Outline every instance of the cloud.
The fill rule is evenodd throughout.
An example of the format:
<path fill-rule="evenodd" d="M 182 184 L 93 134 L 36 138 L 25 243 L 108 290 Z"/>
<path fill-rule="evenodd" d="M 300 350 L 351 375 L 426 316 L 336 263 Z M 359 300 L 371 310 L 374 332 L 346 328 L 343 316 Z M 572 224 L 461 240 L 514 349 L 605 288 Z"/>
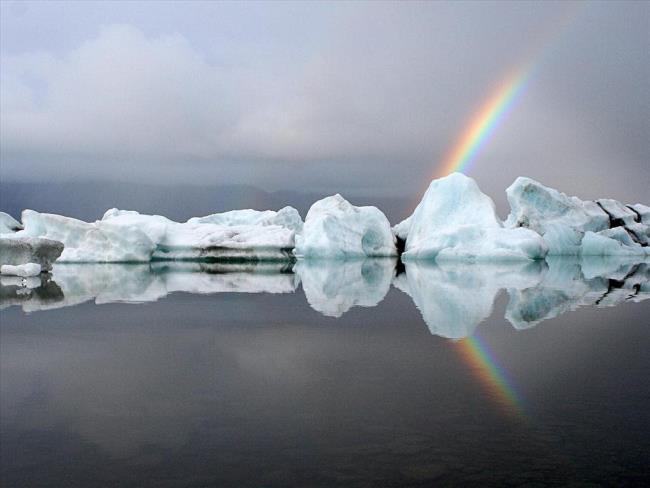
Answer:
<path fill-rule="evenodd" d="M 256 184 L 271 190 L 290 186 L 387 192 L 420 191 L 476 110 L 507 73 L 528 59 L 531 48 L 554 40 L 545 35 L 563 14 L 544 5 L 415 3 L 373 5 L 353 4 L 303 19 L 319 33 L 301 45 L 307 29 L 292 27 L 297 19 L 287 6 L 273 12 L 274 33 L 248 23 L 248 12 L 231 13 L 230 22 L 245 30 L 239 41 L 210 30 L 211 22 L 177 23 L 185 28 L 167 33 L 130 24 L 115 24 L 98 28 L 95 35 L 68 47 L 2 55 L 0 89 L 1 177 L 6 180 L 47 179 L 119 179 L 200 183 L 233 182 Z M 519 174 L 528 174 L 557 185 L 560 166 L 584 177 L 580 182 L 584 191 L 602 190 L 602 170 L 615 164 L 625 180 L 640 171 L 647 176 L 648 143 L 641 135 L 647 124 L 647 97 L 642 81 L 649 71 L 642 49 L 643 29 L 638 29 L 650 10 L 629 5 L 614 12 L 607 6 L 591 6 L 541 69 L 514 110 L 485 147 L 473 172 L 494 196 Z M 602 22 L 615 26 L 617 35 L 602 41 Z M 614 181 L 613 197 L 630 187 Z M 642 192 L 640 183 L 632 182 L 633 194 Z M 190 27 L 204 33 L 194 36 Z"/>

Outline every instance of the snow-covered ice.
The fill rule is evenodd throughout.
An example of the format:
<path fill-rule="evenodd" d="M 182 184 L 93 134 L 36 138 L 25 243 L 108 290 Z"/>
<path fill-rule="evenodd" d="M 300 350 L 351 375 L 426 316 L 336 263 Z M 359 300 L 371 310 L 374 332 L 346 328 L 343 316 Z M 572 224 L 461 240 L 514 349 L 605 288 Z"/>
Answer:
<path fill-rule="evenodd" d="M 297 210 L 289 205 L 277 211 L 270 210 L 260 211 L 248 209 L 240 210 L 234 210 L 226 212 L 208 215 L 209 216 L 191 218 L 186 222 L 194 224 L 202 224 L 207 223 L 228 226 L 250 225 L 261 226 L 275 225 L 287 228 L 297 233 L 301 232 L 303 227 L 303 222 Z"/>
<path fill-rule="evenodd" d="M 23 231 L 14 234 L 10 237 L 4 236 L 0 238 L 0 265 L 11 265 L 15 266 L 30 263 L 34 263 L 40 266 L 42 271 L 49 271 L 52 267 L 52 263 L 58 259 L 64 249 L 62 243 L 58 241 L 36 237 L 14 237 Z"/>
<path fill-rule="evenodd" d="M 100 220 L 91 223 L 64 216 L 23 210 L 21 223 L 4 213 L 0 213 L 0 239 L 46 238 L 61 242 L 65 247 L 59 259 L 63 262 L 147 262 L 159 260 L 233 261 L 292 261 L 296 259 L 339 259 L 396 256 L 403 248 L 403 261 L 418 260 L 479 262 L 539 260 L 548 255 L 601 256 L 650 256 L 650 207 L 640 204 L 627 205 L 612 199 L 585 201 L 567 195 L 528 178 L 520 177 L 505 191 L 512 210 L 504 224 L 497 216 L 493 200 L 482 192 L 474 180 L 460 173 L 454 173 L 446 177 L 433 180 L 411 216 L 391 228 L 386 216 L 374 206 L 356 207 L 337 194 L 315 202 L 311 207 L 303 224 L 297 209 L 285 207 L 277 211 L 237 210 L 191 218 L 185 222 L 176 222 L 162 216 L 115 209 L 108 210 Z M 30 261 L 4 263 L 23 264 Z M 40 263 L 45 270 L 49 265 Z"/>
<path fill-rule="evenodd" d="M 540 259 L 546 255 L 547 249 L 539 234 L 527 229 L 510 229 L 504 228 L 496 213 L 493 201 L 481 191 L 474 180 L 460 173 L 454 173 L 449 176 L 432 181 L 412 216 L 394 228 L 395 234 L 406 241 L 403 260 L 421 259 L 480 261 L 496 261 Z"/>
<path fill-rule="evenodd" d="M 297 211 L 288 207 L 278 212 L 237 211 L 219 222 L 219 214 L 179 223 L 158 215 L 144 215 L 134 211 L 108 210 L 101 220 L 91 223 L 63 216 L 25 210 L 22 217 L 25 229 L 14 234 L 14 236 L 38 236 L 58 240 L 64 243 L 65 247 L 60 262 L 147 262 L 158 259 L 181 260 L 237 259 L 250 260 L 283 260 L 290 259 L 294 243 L 295 228 L 299 228 Z M 249 224 L 238 224 L 245 221 Z"/>
<path fill-rule="evenodd" d="M 647 213 L 643 205 L 627 206 L 615 200 L 601 199 L 595 202 L 583 201 L 576 197 L 570 197 L 556 190 L 547 187 L 529 178 L 519 177 L 506 191 L 511 210 L 505 226 L 512 228 L 529 228 L 542 235 L 549 248 L 549 255 L 639 255 L 650 254 L 650 249 L 647 245 L 650 229 L 643 219 Z"/>
<path fill-rule="evenodd" d="M 307 214 L 302 233 L 296 236 L 295 255 L 300 257 L 319 258 L 381 257 L 398 255 L 395 245 L 395 238 L 392 234 L 389 221 L 380 210 L 372 206 L 357 207 L 351 204 L 340 195 L 336 194 L 318 201 L 312 205 Z"/>
<path fill-rule="evenodd" d="M 291 228 L 266 222 L 258 223 L 239 224 L 238 221 L 245 221 L 242 215 L 250 213 L 264 213 L 252 211 L 237 211 L 241 214 L 239 219 L 230 218 L 224 219 L 219 223 L 212 223 L 211 220 L 218 222 L 218 214 L 207 217 L 205 222 L 192 219 L 185 223 L 178 223 L 161 216 L 144 215 L 131 211 L 121 211 L 114 209 L 107 212 L 97 224 L 101 227 L 128 230 L 137 228 L 144 232 L 154 245 L 149 259 L 190 260 L 231 259 L 264 260 L 281 260 L 290 258 L 294 243 L 295 231 Z M 281 217 L 277 221 L 286 220 L 291 227 L 297 226 L 295 221 Z M 276 214 L 291 215 L 288 211 L 281 211 Z M 248 222 L 256 220 L 249 215 Z"/>
<path fill-rule="evenodd" d="M 23 225 L 8 214 L 4 212 L 0 212 L 0 234 L 11 233 L 18 231 L 23 229 Z"/>

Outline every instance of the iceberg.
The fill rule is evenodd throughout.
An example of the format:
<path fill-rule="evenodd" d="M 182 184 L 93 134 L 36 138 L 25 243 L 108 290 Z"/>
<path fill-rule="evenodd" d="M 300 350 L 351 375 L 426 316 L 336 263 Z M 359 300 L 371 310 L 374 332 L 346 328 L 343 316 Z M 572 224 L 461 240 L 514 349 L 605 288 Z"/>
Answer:
<path fill-rule="evenodd" d="M 375 306 L 382 301 L 388 292 L 395 272 L 395 259 L 387 258 L 383 259 L 357 259 L 341 261 L 300 260 L 296 263 L 294 271 L 298 274 L 307 300 L 311 307 L 325 316 L 334 317 L 339 317 L 354 306 L 369 307 Z"/>
<path fill-rule="evenodd" d="M 34 237 L 14 237 L 24 231 L 18 231 L 9 238 L 6 234 L 0 238 L 0 265 L 6 265 L 17 266 L 29 263 L 36 264 L 41 267 L 41 271 L 47 271 L 51 270 L 53 264 L 62 253 L 64 247 L 62 243 L 58 241 L 49 239 Z"/>
<path fill-rule="evenodd" d="M 276 224 L 265 223 L 229 224 L 227 219 L 220 223 L 211 223 L 209 219 L 204 222 L 192 219 L 185 223 L 178 223 L 161 216 L 142 215 L 134 211 L 122 211 L 111 208 L 98 223 L 100 227 L 123 230 L 125 234 L 134 229 L 142 230 L 154 245 L 149 258 L 142 261 L 155 260 L 283 260 L 291 259 L 291 252 L 294 246 L 295 231 L 291 228 Z M 219 213 L 209 217 L 217 222 Z M 296 226 L 295 222 L 289 220 L 289 225 Z M 256 212 L 243 210 L 238 213 Z"/>
<path fill-rule="evenodd" d="M 301 232 L 303 228 L 303 222 L 297 210 L 289 205 L 277 211 L 270 210 L 260 211 L 248 209 L 231 211 L 208 215 L 209 216 L 191 218 L 187 222 L 193 224 L 202 224 L 207 223 L 227 226 L 248 225 L 263 226 L 274 225 L 287 228 L 297 233 Z"/>
<path fill-rule="evenodd" d="M 111 209 L 106 212 L 101 220 L 91 223 L 59 215 L 40 213 L 30 210 L 23 211 L 24 230 L 17 232 L 13 236 L 45 237 L 63 242 L 65 246 L 60 262 L 148 262 L 154 260 L 285 260 L 293 258 L 291 252 L 294 246 L 295 229 L 300 227 L 297 211 L 288 206 L 278 212 L 258 212 L 251 210 L 228 212 L 229 216 L 221 218 L 219 214 L 190 220 L 184 223 L 179 223 L 158 215 L 146 215 L 133 211 Z"/>
<path fill-rule="evenodd" d="M 641 255 L 650 254 L 650 228 L 643 220 L 647 215 L 647 207 L 639 204 L 635 206 L 626 206 L 617 201 L 609 199 L 602 199 L 595 201 L 583 201 L 576 197 L 570 197 L 556 190 L 549 188 L 529 178 L 520 177 L 505 191 L 512 210 L 505 223 L 508 228 L 525 228 L 530 229 L 542 235 L 549 249 L 549 255 Z"/>
<path fill-rule="evenodd" d="M 392 229 L 398 238 L 406 240 L 403 260 L 421 259 L 479 261 L 503 261 L 541 259 L 547 254 L 547 247 L 539 234 L 528 229 L 518 228 L 504 228 L 496 213 L 493 201 L 481 191 L 474 180 L 460 173 L 454 173 L 449 176 L 432 181 L 420 202 L 411 216 Z"/>
<path fill-rule="evenodd" d="M 4 212 L 0 212 L 0 234 L 11 233 L 18 231 L 23 229 L 23 225 L 8 214 Z"/>
<path fill-rule="evenodd" d="M 313 203 L 307 214 L 302 233 L 297 235 L 294 253 L 298 257 L 321 258 L 379 257 L 396 256 L 397 252 L 395 241 L 388 219 L 380 210 L 373 206 L 357 207 L 352 205 L 340 195 L 336 194 Z"/>
<path fill-rule="evenodd" d="M 642 204 L 638 204 L 629 205 L 628 207 L 635 212 L 639 216 L 637 221 L 647 225 L 650 225 L 650 207 Z"/>
<path fill-rule="evenodd" d="M 356 207 L 337 194 L 317 201 L 310 208 L 304 223 L 296 209 L 288 206 L 277 211 L 244 209 L 191 218 L 185 222 L 177 222 L 160 215 L 147 215 L 113 208 L 107 211 L 99 221 L 87 222 L 64 216 L 26 210 L 22 211 L 22 224 L 7 214 L 0 212 L 0 237 L 2 241 L 40 238 L 58 241 L 65 246 L 59 260 L 63 262 L 92 263 L 148 263 L 152 261 L 277 261 L 292 262 L 297 258 L 347 259 L 352 258 L 403 256 L 403 260 L 465 261 L 470 262 L 539 260 L 548 255 L 599 256 L 650 256 L 650 207 L 640 204 L 627 205 L 612 199 L 585 201 L 572 197 L 525 177 L 518 177 L 506 191 L 511 211 L 505 223 L 498 218 L 492 199 L 481 191 L 474 180 L 459 172 L 433 181 L 412 214 L 392 228 L 385 215 L 374 206 Z M 0 263 L 15 265 L 34 262 L 47 271 L 49 264 L 23 256 L 23 260 Z"/>

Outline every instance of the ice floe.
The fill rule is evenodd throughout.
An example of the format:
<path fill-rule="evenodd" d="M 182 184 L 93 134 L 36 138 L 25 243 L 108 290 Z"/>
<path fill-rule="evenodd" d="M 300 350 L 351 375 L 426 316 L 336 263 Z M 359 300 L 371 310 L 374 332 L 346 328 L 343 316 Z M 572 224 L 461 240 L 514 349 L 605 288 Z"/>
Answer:
<path fill-rule="evenodd" d="M 63 216 L 26 210 L 21 214 L 25 229 L 15 233 L 12 237 L 31 236 L 44 237 L 62 242 L 65 246 L 60 258 L 60 262 L 147 262 L 158 259 L 181 260 L 202 260 L 221 259 L 260 260 L 289 259 L 294 245 L 295 228 L 299 228 L 294 213 L 285 208 L 272 216 L 267 214 L 262 223 L 252 224 L 251 214 L 244 218 L 248 211 L 240 211 L 239 218 L 228 217 L 221 223 L 211 223 L 210 220 L 218 221 L 218 215 L 204 217 L 206 223 L 191 219 L 185 223 L 174 222 L 162 216 L 141 214 L 137 212 L 112 209 L 106 212 L 101 220 L 91 223 Z M 235 222 L 247 220 L 249 224 L 238 224 Z M 275 219 L 276 224 L 269 223 Z"/>
<path fill-rule="evenodd" d="M 43 238 L 59 241 L 65 246 L 60 258 L 61 262 L 147 262 L 160 260 L 235 261 L 262 261 L 304 259 L 342 259 L 395 256 L 402 252 L 403 261 L 421 260 L 479 262 L 541 260 L 547 255 L 600 256 L 650 256 L 650 207 L 640 204 L 627 205 L 612 199 L 585 201 L 572 197 L 525 177 L 518 178 L 506 191 L 511 210 L 505 223 L 498 218 L 492 199 L 482 192 L 474 180 L 460 173 L 433 180 L 411 216 L 391 228 L 386 216 L 374 206 L 356 207 L 337 194 L 315 202 L 311 207 L 303 224 L 297 209 L 285 207 L 277 211 L 237 210 L 192 218 L 185 222 L 176 222 L 162 216 L 115 209 L 109 209 L 99 221 L 87 222 L 64 216 L 23 210 L 22 224 L 7 214 L 0 212 L 0 240 Z M 16 265 L 38 260 L 3 263 Z"/>
<path fill-rule="evenodd" d="M 389 221 L 380 210 L 373 206 L 357 207 L 351 204 L 339 194 L 320 200 L 313 204 L 307 214 L 302 233 L 296 236 L 296 243 L 295 254 L 300 257 L 315 258 L 383 257 L 388 256 L 396 256 L 395 238 L 392 234 Z"/>
<path fill-rule="evenodd" d="M 0 234 L 11 233 L 18 231 L 23 229 L 23 225 L 8 214 L 4 212 L 0 212 Z"/>
<path fill-rule="evenodd" d="M 541 259 L 547 254 L 547 247 L 539 234 L 528 229 L 504 228 L 497 215 L 493 201 L 481 191 L 474 180 L 458 172 L 432 182 L 411 217 L 394 227 L 395 234 L 406 241 L 403 260 L 424 259 L 474 261 L 499 261 Z"/>
<path fill-rule="evenodd" d="M 61 255 L 64 248 L 62 243 L 55 240 L 36 237 L 12 237 L 0 237 L 0 265 L 21 266 L 29 263 L 39 265 L 41 271 L 47 271 L 51 269 L 53 263 Z"/>
<path fill-rule="evenodd" d="M 570 197 L 556 190 L 547 187 L 529 178 L 519 177 L 506 191 L 511 211 L 506 223 L 506 227 L 531 229 L 542 235 L 549 248 L 549 255 L 635 255 L 642 256 L 650 253 L 648 242 L 650 231 L 648 224 L 642 221 L 647 212 L 643 205 L 627 206 L 615 200 L 603 199 L 595 201 L 583 201 L 576 197 Z"/>

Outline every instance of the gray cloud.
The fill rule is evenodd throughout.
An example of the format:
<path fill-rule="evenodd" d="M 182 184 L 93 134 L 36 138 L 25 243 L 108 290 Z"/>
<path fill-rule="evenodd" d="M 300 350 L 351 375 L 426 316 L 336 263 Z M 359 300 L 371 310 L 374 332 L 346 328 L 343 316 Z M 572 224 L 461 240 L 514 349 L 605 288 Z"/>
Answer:
<path fill-rule="evenodd" d="M 30 4 L 26 12 L 2 3 L 1 114 L 0 136 L 3 180 L 96 179 L 151 181 L 158 183 L 251 183 L 270 189 L 294 187 L 388 194 L 419 193 L 484 100 L 512 69 L 530 60 L 531 52 L 541 61 L 523 95 L 479 155 L 469 173 L 500 203 L 506 186 L 521 173 L 584 197 L 611 196 L 628 200 L 648 200 L 650 105 L 647 88 L 650 77 L 647 29 L 650 7 L 643 3 L 592 4 L 568 7 L 563 3 L 398 3 L 319 4 L 313 11 L 300 4 L 217 4 L 197 2 L 188 6 L 126 3 L 83 6 L 60 4 L 67 14 L 58 29 L 39 40 L 38 28 L 55 12 L 50 4 Z M 571 18 L 563 31 L 557 28 L 565 18 Z"/>

